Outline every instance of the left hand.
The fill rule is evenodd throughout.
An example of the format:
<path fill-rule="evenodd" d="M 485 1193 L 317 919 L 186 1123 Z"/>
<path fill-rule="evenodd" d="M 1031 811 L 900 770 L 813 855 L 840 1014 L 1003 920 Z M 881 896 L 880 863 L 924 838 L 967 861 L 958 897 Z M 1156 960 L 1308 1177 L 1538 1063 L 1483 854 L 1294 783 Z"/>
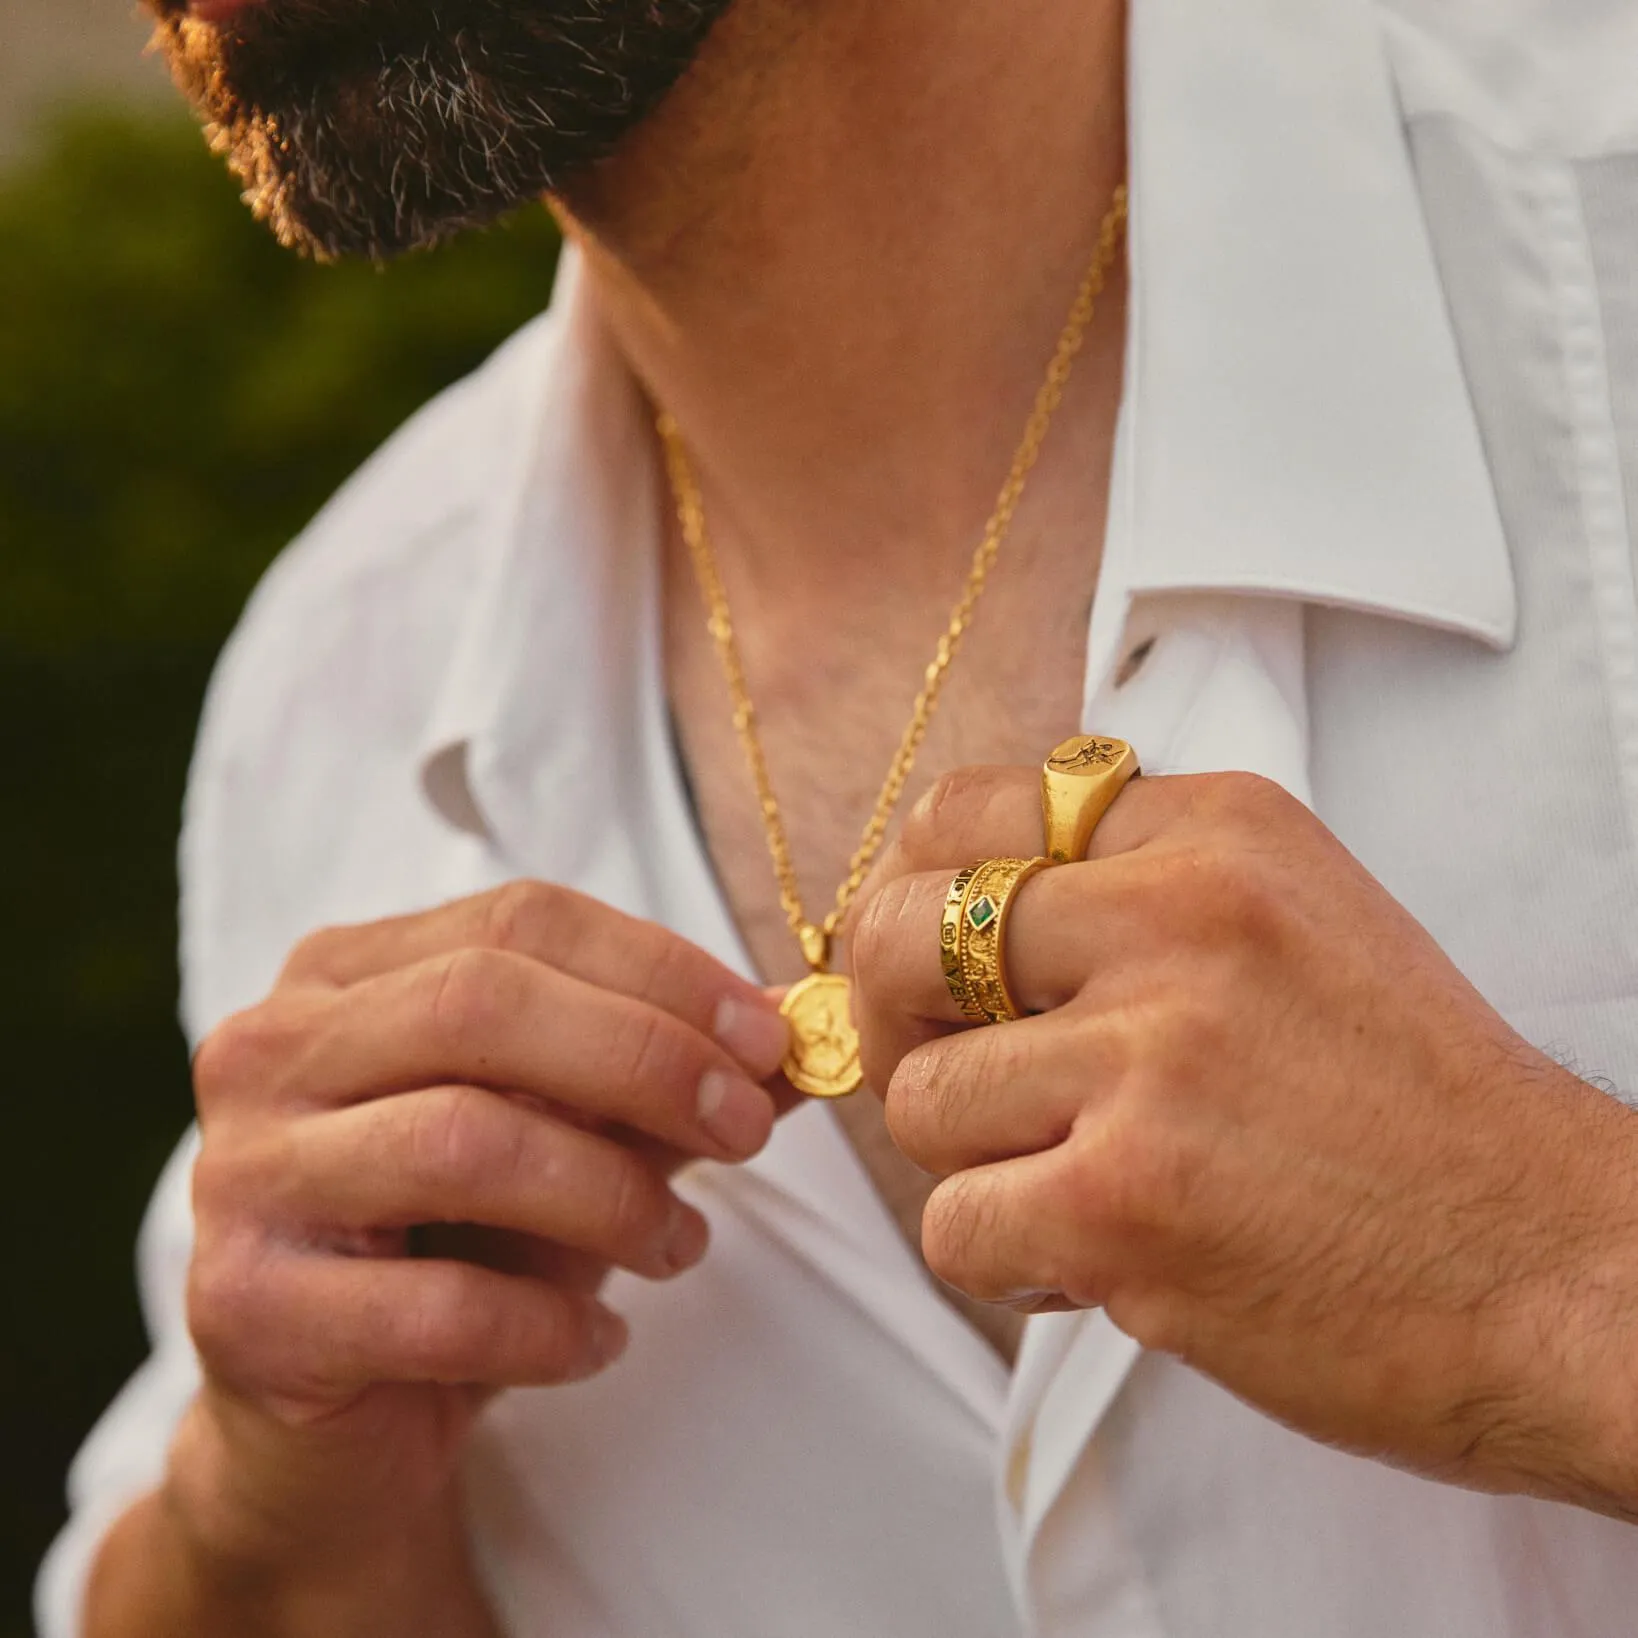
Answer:
<path fill-rule="evenodd" d="M 1530 1491 L 1638 1517 L 1638 1117 L 1529 1046 L 1476 992 L 1426 933 L 1303 806 L 1270 782 L 1239 774 L 1138 779 L 1124 791 L 1095 834 L 1091 861 L 1045 870 L 1019 889 L 1005 935 L 1009 983 L 1029 1018 L 995 1027 L 965 1028 L 940 974 L 940 910 L 953 873 L 978 858 L 1040 852 L 1039 772 L 1022 769 L 971 769 L 947 778 L 915 812 L 885 862 L 851 943 L 865 1066 L 902 1152 L 942 1179 L 923 1218 L 923 1253 L 936 1275 L 976 1299 L 1038 1309 L 1099 1306 L 1143 1345 L 1175 1354 L 1282 1421 L 1316 1438 L 1477 1488 Z"/>

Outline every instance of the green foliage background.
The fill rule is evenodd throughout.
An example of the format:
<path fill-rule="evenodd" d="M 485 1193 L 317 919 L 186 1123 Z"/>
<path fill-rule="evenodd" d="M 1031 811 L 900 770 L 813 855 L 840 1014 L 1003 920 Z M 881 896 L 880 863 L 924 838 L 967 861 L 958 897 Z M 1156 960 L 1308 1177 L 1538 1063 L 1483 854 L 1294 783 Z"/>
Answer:
<path fill-rule="evenodd" d="M 508 332 L 545 304 L 558 242 L 545 210 L 529 211 L 501 230 L 389 268 L 316 268 L 283 252 L 251 221 L 187 118 L 86 111 L 60 119 L 27 163 L 0 176 L 0 996 L 6 1182 L 0 1190 L 0 1453 L 0 1635 L 22 1638 L 34 1565 L 62 1517 L 62 1479 L 71 1452 L 143 1351 L 130 1265 L 134 1231 L 156 1172 L 190 1116 L 185 1048 L 175 1025 L 174 838 L 195 717 L 212 661 L 259 572 L 353 466 L 427 396 L 473 367 Z"/>

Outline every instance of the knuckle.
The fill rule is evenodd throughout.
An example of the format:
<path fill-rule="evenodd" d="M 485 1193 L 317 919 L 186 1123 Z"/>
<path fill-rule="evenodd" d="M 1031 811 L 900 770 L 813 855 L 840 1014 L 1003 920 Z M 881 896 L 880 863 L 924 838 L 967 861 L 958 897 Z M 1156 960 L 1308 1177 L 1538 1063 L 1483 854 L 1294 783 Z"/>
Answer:
<path fill-rule="evenodd" d="M 521 1162 L 521 1131 L 519 1124 L 497 1121 L 501 1106 L 490 1095 L 472 1087 L 459 1087 L 413 1100 L 404 1145 L 405 1182 L 421 1196 L 448 1201 L 468 1200 L 477 1189 L 491 1189 L 518 1169 Z"/>
<path fill-rule="evenodd" d="M 498 888 L 489 897 L 483 917 L 483 942 L 494 949 L 516 953 L 542 954 L 558 942 L 553 930 L 560 930 L 565 916 L 573 912 L 575 895 L 559 885 L 531 879 L 518 879 Z"/>
<path fill-rule="evenodd" d="M 946 1124 L 942 1111 L 944 1102 L 936 1057 L 928 1047 L 915 1049 L 899 1062 L 888 1083 L 883 1102 L 884 1121 L 896 1148 L 912 1161 L 929 1169 L 937 1169 L 929 1164 L 941 1148 L 940 1137 Z"/>
<path fill-rule="evenodd" d="M 867 899 L 848 937 L 848 959 L 852 963 L 854 980 L 867 987 L 881 976 L 894 924 L 898 919 L 899 905 L 905 896 L 897 881 L 890 881 Z"/>
<path fill-rule="evenodd" d="M 1237 816 L 1261 822 L 1284 810 L 1293 800 L 1283 788 L 1274 781 L 1260 774 L 1239 770 L 1224 772 L 1212 777 L 1210 789 L 1210 806 L 1213 812 L 1226 816 Z"/>
<path fill-rule="evenodd" d="M 1168 991 L 1157 1006 L 1147 1009 L 1139 1063 L 1135 1066 L 1142 1100 L 1151 1107 L 1186 1099 L 1222 1065 L 1229 1043 L 1228 1009 L 1233 1002 L 1221 993 L 1228 987 L 1219 962 L 1200 962 L 1189 986 Z"/>
<path fill-rule="evenodd" d="M 448 954 L 433 966 L 429 979 L 432 989 L 426 1012 L 436 1039 L 457 1050 L 480 1052 L 517 1001 L 517 984 L 510 957 L 487 949 L 463 948 Z"/>
<path fill-rule="evenodd" d="M 668 1210 L 662 1186 L 637 1160 L 623 1157 L 620 1163 L 611 1168 L 605 1188 L 599 1191 L 599 1198 L 605 1217 L 605 1230 L 613 1244 L 647 1250 L 658 1237 L 666 1222 Z"/>
<path fill-rule="evenodd" d="M 849 954 L 854 977 L 861 986 L 870 987 L 882 979 L 889 970 L 908 896 L 908 887 L 903 878 L 882 885 L 865 904 L 849 937 Z"/>
<path fill-rule="evenodd" d="M 196 1223 L 202 1225 L 231 1217 L 237 1209 L 242 1209 L 247 1196 L 245 1169 L 237 1151 L 208 1136 L 202 1143 L 191 1173 L 191 1192 L 193 1212 Z"/>
<path fill-rule="evenodd" d="M 576 1355 L 574 1331 L 560 1295 L 547 1291 L 503 1290 L 459 1264 L 427 1265 L 413 1297 L 402 1310 L 396 1345 L 399 1369 L 406 1379 L 431 1382 L 501 1382 L 527 1376 L 546 1382 L 569 1374 Z"/>
<path fill-rule="evenodd" d="M 297 1042 L 295 1019 L 269 1001 L 231 1016 L 209 1033 L 195 1051 L 192 1068 L 196 1102 L 203 1118 L 241 1092 L 260 1090 L 277 1077 Z"/>
<path fill-rule="evenodd" d="M 1175 1233 L 1194 1211 L 1197 1192 L 1210 1159 L 1203 1145 L 1156 1121 L 1128 1118 L 1108 1126 L 1095 1141 L 1084 1145 L 1063 1184 L 1074 1196 L 1061 1204 L 1083 1220 L 1093 1220 L 1103 1229 L 1150 1240 Z"/>
<path fill-rule="evenodd" d="M 1193 840 L 1178 844 L 1157 855 L 1133 886 L 1144 896 L 1146 912 L 1159 931 L 1195 947 L 1228 945 L 1241 950 L 1279 937 L 1288 906 L 1275 863 L 1267 854 L 1242 846 L 1233 837 L 1213 836 L 1209 841 Z"/>
<path fill-rule="evenodd" d="M 992 1212 L 983 1193 L 969 1186 L 965 1175 L 958 1175 L 941 1184 L 930 1196 L 923 1214 L 922 1233 L 923 1257 L 930 1271 L 942 1282 L 980 1298 L 994 1294 L 975 1289 L 971 1281 L 978 1251 L 993 1238 L 998 1225 L 991 1221 Z"/>
<path fill-rule="evenodd" d="M 1030 1044 L 1005 1039 L 1006 1031 L 986 1029 L 957 1037 L 961 1051 L 953 1059 L 945 1040 L 934 1041 L 911 1051 L 899 1064 L 890 1081 L 885 1101 L 885 1118 L 896 1145 L 911 1159 L 933 1173 L 955 1170 L 963 1164 L 972 1147 L 970 1133 L 984 1105 L 1029 1074 Z"/>
<path fill-rule="evenodd" d="M 429 1264 L 402 1312 L 401 1354 L 404 1367 L 413 1378 L 437 1381 L 462 1380 L 467 1374 L 467 1362 L 491 1355 L 500 1337 L 496 1311 L 477 1296 L 467 1270 L 456 1264 Z"/>
<path fill-rule="evenodd" d="M 244 1248 L 244 1242 L 227 1239 L 199 1247 L 189 1267 L 186 1300 L 187 1325 L 201 1359 L 216 1370 L 242 1372 L 252 1340 L 264 1333 L 260 1284 L 256 1275 L 256 1262 Z"/>
<path fill-rule="evenodd" d="M 1165 1293 L 1138 1288 L 1112 1290 L 1106 1295 L 1103 1306 L 1115 1326 L 1150 1352 L 1181 1357 L 1185 1354 L 1184 1329 L 1177 1306 Z"/>
<path fill-rule="evenodd" d="M 901 830 L 901 848 L 912 861 L 937 859 L 940 855 L 939 841 L 954 828 L 965 828 L 961 822 L 982 803 L 989 789 L 989 778 L 980 768 L 959 768 L 943 772 L 910 811 Z"/>
<path fill-rule="evenodd" d="M 621 1034 L 618 1051 L 621 1077 L 626 1085 L 639 1092 L 698 1078 L 704 1066 L 689 1049 L 684 1028 L 655 1007 L 640 1008 Z"/>
<path fill-rule="evenodd" d="M 281 985 L 319 979 L 331 971 L 337 956 L 355 930 L 339 924 L 312 930 L 296 942 L 287 957 L 277 982 Z"/>
<path fill-rule="evenodd" d="M 1239 850 L 1225 850 L 1215 853 L 1208 863 L 1210 901 L 1217 930 L 1240 946 L 1262 946 L 1278 941 L 1286 907 L 1269 861 L 1259 855 Z"/>
<path fill-rule="evenodd" d="M 681 940 L 657 926 L 637 924 L 633 931 L 629 957 L 639 977 L 636 993 L 655 998 L 670 997 L 687 991 L 694 974 L 690 948 Z"/>
<path fill-rule="evenodd" d="M 1169 932 L 1188 924 L 1183 920 L 1203 898 L 1206 875 L 1213 856 L 1199 838 L 1189 838 L 1158 849 L 1147 855 L 1137 854 L 1121 861 L 1119 881 L 1111 884 L 1111 891 L 1124 892 L 1127 905 L 1145 910 L 1151 920 L 1159 919 Z"/>

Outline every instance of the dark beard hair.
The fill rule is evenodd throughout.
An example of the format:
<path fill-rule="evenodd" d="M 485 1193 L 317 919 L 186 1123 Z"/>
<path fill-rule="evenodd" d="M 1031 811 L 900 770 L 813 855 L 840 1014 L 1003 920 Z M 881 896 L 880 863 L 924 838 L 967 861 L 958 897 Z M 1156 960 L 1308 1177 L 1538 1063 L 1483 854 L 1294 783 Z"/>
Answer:
<path fill-rule="evenodd" d="M 245 199 L 283 242 L 324 259 L 353 255 L 382 259 L 492 220 L 526 200 L 557 190 L 608 157 L 679 79 L 732 0 L 258 0 L 214 27 L 189 17 L 185 0 L 147 0 L 159 16 L 158 40 L 179 84 L 206 117 L 208 138 L 245 185 Z"/>

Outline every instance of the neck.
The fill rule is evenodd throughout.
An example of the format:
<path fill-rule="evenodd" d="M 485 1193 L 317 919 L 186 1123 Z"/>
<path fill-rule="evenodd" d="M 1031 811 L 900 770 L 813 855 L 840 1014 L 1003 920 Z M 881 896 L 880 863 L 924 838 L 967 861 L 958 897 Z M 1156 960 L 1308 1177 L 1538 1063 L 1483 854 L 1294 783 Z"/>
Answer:
<path fill-rule="evenodd" d="M 823 0 L 737 0 L 682 84 L 623 152 L 560 206 L 569 232 L 581 242 L 599 304 L 634 373 L 679 423 L 697 469 L 718 548 L 784 597 L 820 581 L 957 576 L 1000 484 L 1124 163 L 1124 0 Z M 1086 473 L 1107 445 L 1124 321 L 1115 280 L 1031 491 L 1030 507 L 1084 543 L 1097 518 L 1065 518 L 1078 488 L 1102 503 Z"/>

